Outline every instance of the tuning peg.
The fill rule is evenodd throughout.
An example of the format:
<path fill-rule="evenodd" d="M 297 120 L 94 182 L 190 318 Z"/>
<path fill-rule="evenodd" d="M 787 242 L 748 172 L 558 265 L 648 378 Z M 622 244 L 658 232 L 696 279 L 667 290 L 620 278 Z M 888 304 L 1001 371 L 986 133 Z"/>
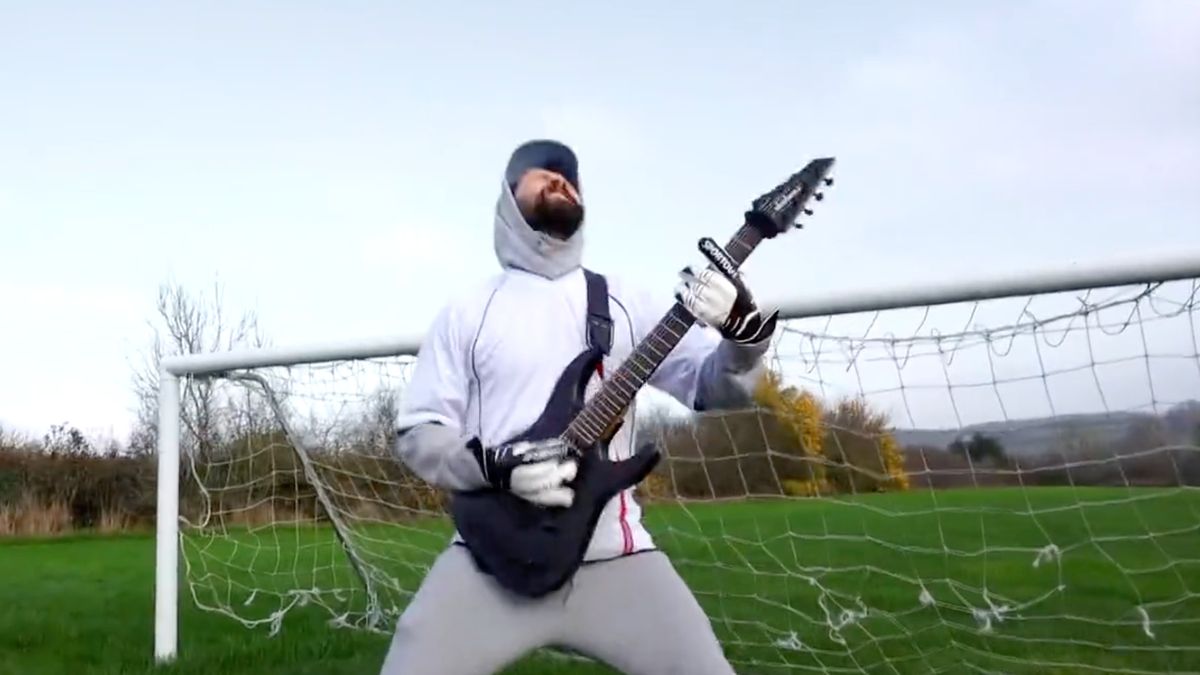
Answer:
<path fill-rule="evenodd" d="M 804 210 L 803 208 L 803 213 L 810 216 L 813 215 L 813 211 L 809 208 L 805 208 Z"/>
<path fill-rule="evenodd" d="M 827 177 L 823 179 L 823 181 L 826 186 L 832 186 L 835 180 L 831 177 Z"/>
<path fill-rule="evenodd" d="M 814 195 L 815 201 L 819 201 L 823 200 L 824 196 L 824 192 L 816 192 Z"/>

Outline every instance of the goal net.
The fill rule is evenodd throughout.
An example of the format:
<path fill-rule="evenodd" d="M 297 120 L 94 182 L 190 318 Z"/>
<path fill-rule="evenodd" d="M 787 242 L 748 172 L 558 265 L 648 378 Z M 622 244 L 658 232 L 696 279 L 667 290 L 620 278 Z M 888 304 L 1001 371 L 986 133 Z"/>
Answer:
<path fill-rule="evenodd" d="M 1180 281 L 790 318 L 782 322 L 752 408 L 696 415 L 649 394 L 637 401 L 637 432 L 658 439 L 665 459 L 638 491 L 648 529 L 696 594 L 738 672 L 1179 672 L 1200 670 L 1200 350 L 1197 280 Z M 180 509 L 184 593 L 193 603 L 271 635 L 295 623 L 327 622 L 342 628 L 389 632 L 452 531 L 441 494 L 418 480 L 391 456 L 392 429 L 413 357 L 398 356 L 231 370 L 218 377 L 184 377 Z"/>

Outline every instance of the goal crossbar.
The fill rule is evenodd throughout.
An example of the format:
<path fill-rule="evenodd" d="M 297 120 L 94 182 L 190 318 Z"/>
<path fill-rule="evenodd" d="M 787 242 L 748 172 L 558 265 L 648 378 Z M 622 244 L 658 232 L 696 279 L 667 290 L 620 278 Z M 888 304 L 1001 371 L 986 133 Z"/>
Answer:
<path fill-rule="evenodd" d="M 829 294 L 822 297 L 779 303 L 780 319 L 796 319 L 888 310 L 908 307 L 929 306 L 1029 295 L 1047 294 L 1081 290 L 1173 281 L 1200 277 L 1200 251 L 1183 255 L 1119 258 L 1105 262 L 1059 268 L 1027 269 L 965 279 L 949 279 L 938 282 L 860 290 L 842 294 Z"/>
<path fill-rule="evenodd" d="M 878 289 L 863 289 L 824 295 L 818 298 L 777 303 L 780 320 L 797 319 L 1008 297 L 1178 280 L 1200 276 L 1200 251 L 1183 255 L 1156 257 L 1124 258 L 1061 269 L 1055 268 L 1039 269 Z M 162 371 L 173 376 L 198 376 L 211 375 L 237 368 L 252 368 L 417 354 L 422 334 L 286 347 L 274 347 L 168 356 L 162 360 Z"/>
<path fill-rule="evenodd" d="M 420 344 L 419 334 L 399 337 L 310 345 L 169 356 L 163 359 L 160 373 L 157 454 L 157 532 L 155 597 L 155 657 L 160 662 L 172 661 L 177 654 L 179 573 L 179 528 L 180 412 L 181 378 L 220 376 L 233 370 L 416 355 Z M 938 282 L 824 295 L 818 298 L 777 303 L 781 319 L 786 320 L 1004 298 L 1017 296 L 1153 283 L 1200 278 L 1200 251 L 1183 255 L 1127 258 L 1092 264 L 1056 267 Z"/>

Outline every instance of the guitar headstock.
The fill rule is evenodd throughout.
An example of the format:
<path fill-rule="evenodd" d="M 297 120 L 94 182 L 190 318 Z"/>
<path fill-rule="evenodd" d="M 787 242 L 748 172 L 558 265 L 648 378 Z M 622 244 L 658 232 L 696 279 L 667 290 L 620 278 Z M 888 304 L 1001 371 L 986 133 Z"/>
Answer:
<path fill-rule="evenodd" d="M 836 159 L 829 157 L 812 160 L 802 169 L 771 190 L 754 200 L 750 210 L 746 212 L 746 222 L 760 230 L 764 238 L 771 238 L 794 227 L 801 227 L 796 221 L 801 214 L 812 215 L 813 211 L 807 206 L 811 200 L 820 201 L 824 196 L 823 189 L 834 184 L 830 174 Z"/>

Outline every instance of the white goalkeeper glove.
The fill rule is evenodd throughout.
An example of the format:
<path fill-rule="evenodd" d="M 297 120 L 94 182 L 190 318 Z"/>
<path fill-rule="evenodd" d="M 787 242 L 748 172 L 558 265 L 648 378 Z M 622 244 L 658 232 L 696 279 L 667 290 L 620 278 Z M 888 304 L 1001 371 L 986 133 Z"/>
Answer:
<path fill-rule="evenodd" d="M 740 344 L 757 343 L 770 337 L 774 332 L 778 311 L 773 309 L 766 317 L 760 311 L 744 282 L 742 273 L 731 279 L 715 269 L 707 268 L 697 274 L 689 265 L 679 273 L 680 281 L 676 289 L 675 296 L 696 318 L 701 324 L 716 328 L 724 338 Z"/>
<path fill-rule="evenodd" d="M 573 503 L 574 490 L 566 485 L 575 478 L 578 467 L 571 448 L 558 437 L 539 441 L 520 441 L 491 448 L 484 448 L 474 439 L 470 445 L 485 479 L 494 487 L 509 491 L 524 499 L 540 506 L 568 507 Z"/>

